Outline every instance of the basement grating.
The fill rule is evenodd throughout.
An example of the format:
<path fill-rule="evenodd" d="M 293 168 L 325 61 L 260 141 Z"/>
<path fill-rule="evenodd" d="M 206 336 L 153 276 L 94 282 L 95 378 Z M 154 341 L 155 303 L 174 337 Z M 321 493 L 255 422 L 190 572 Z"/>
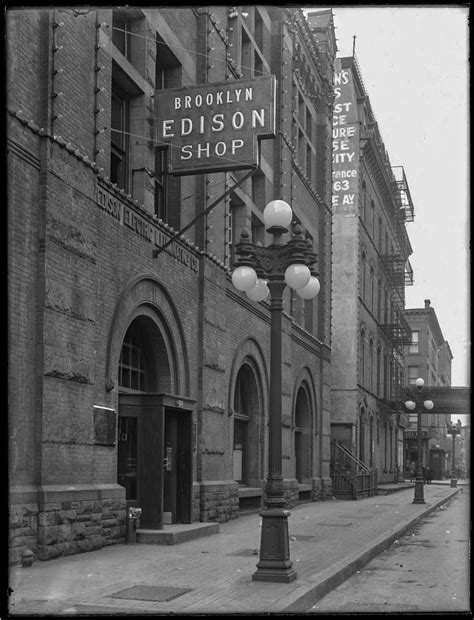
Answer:
<path fill-rule="evenodd" d="M 148 601 L 159 602 L 166 602 L 177 598 L 191 591 L 193 589 L 185 588 L 168 587 L 156 586 L 138 585 L 118 592 L 110 596 L 113 598 Z"/>
<path fill-rule="evenodd" d="M 318 523 L 315 525 L 324 526 L 345 527 L 351 526 L 353 524 L 350 522 L 348 523 Z"/>

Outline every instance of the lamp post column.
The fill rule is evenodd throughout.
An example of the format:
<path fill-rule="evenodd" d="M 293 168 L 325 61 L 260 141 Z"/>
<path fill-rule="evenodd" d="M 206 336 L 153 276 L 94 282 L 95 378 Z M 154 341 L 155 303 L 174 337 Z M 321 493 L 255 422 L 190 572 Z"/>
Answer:
<path fill-rule="evenodd" d="M 232 282 L 237 289 L 245 292 L 251 301 L 264 301 L 270 293 L 270 373 L 268 471 L 265 493 L 265 507 L 260 514 L 262 518 L 260 553 L 256 571 L 252 576 L 252 580 L 288 583 L 296 579 L 297 575 L 290 558 L 288 527 L 289 511 L 285 509 L 286 503 L 282 472 L 282 327 L 283 293 L 287 285 L 296 291 L 302 299 L 313 299 L 318 293 L 321 284 L 308 268 L 316 262 L 316 255 L 311 250 L 311 244 L 304 239 L 303 232 L 299 225 L 294 226 L 292 238 L 287 244 L 282 244 L 282 236 L 287 233 L 293 216 L 291 208 L 285 201 L 275 200 L 266 205 L 263 214 L 267 232 L 273 235 L 273 243 L 267 247 L 252 243 L 247 231 L 242 231 L 241 240 L 235 249 L 239 257 L 232 275 Z"/>
<path fill-rule="evenodd" d="M 419 405 L 417 413 L 417 467 L 415 485 L 414 496 L 413 503 L 420 504 L 425 504 L 424 493 L 424 484 L 422 470 L 422 435 L 421 412 L 421 408 Z"/>
<path fill-rule="evenodd" d="M 452 434 L 452 441 L 453 445 L 452 450 L 452 457 L 451 478 L 450 485 L 453 489 L 457 487 L 457 480 L 455 464 L 455 443 L 456 433 L 455 429 L 453 429 Z"/>
<path fill-rule="evenodd" d="M 274 280 L 269 279 L 268 286 L 271 297 L 271 307 L 270 380 L 268 468 L 265 501 L 266 508 L 261 512 L 262 524 L 259 560 L 256 572 L 252 575 L 252 579 L 258 581 L 290 582 L 297 578 L 297 574 L 290 559 L 288 524 L 289 511 L 284 508 L 286 501 L 284 495 L 282 471 L 282 432 L 281 428 L 282 408 L 282 297 L 285 286 L 285 282 L 278 279 Z"/>
<path fill-rule="evenodd" d="M 428 411 L 433 410 L 434 404 L 430 399 L 422 400 L 427 394 L 423 391 L 424 381 L 421 377 L 415 380 L 416 391 L 413 394 L 413 400 L 409 400 L 405 401 L 405 406 L 408 410 L 417 412 L 417 465 L 415 487 L 413 503 L 418 504 L 424 504 L 424 484 L 422 470 L 422 425 L 421 423 L 422 403 L 425 410 Z"/>

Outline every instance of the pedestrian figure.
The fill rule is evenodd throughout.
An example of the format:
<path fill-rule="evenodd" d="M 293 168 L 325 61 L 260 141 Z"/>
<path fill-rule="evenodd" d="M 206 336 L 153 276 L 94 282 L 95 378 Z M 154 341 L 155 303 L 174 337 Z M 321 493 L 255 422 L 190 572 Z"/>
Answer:
<path fill-rule="evenodd" d="M 426 480 L 428 484 L 431 484 L 432 482 L 433 476 L 433 472 L 431 468 L 427 466 L 426 471 Z"/>

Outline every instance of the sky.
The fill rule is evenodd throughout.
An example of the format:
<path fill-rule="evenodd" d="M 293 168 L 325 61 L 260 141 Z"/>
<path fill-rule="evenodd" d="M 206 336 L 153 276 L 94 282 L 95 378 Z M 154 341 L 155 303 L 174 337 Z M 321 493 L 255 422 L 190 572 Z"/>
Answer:
<path fill-rule="evenodd" d="M 470 124 L 468 95 L 469 91 L 468 28 L 469 8 L 461 5 L 373 6 L 338 6 L 324 7 L 304 5 L 304 11 L 333 8 L 339 57 L 352 56 L 354 48 L 361 75 L 392 166 L 403 166 L 414 206 L 414 222 L 405 224 L 413 251 L 409 259 L 414 273 L 414 284 L 406 288 L 406 308 L 424 307 L 424 300 L 429 299 L 435 311 L 444 339 L 448 341 L 453 355 L 451 382 L 453 386 L 470 386 L 470 226 L 469 207 L 470 193 L 469 146 Z"/>

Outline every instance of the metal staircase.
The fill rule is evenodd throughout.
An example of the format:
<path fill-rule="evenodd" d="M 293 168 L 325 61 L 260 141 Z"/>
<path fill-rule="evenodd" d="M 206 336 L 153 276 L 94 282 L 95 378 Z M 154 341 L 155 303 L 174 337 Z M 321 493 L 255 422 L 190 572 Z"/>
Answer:
<path fill-rule="evenodd" d="M 336 498 L 343 499 L 351 499 L 356 500 L 365 497 L 369 497 L 377 494 L 377 470 L 369 467 L 359 459 L 347 448 L 336 440 L 331 443 L 331 475 L 333 487 L 333 494 Z"/>

